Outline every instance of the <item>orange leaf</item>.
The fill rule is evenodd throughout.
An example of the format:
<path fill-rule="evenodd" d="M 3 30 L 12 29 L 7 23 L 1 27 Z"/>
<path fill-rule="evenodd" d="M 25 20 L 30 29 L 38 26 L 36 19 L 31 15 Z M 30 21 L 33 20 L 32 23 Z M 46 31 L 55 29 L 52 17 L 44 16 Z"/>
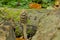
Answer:
<path fill-rule="evenodd" d="M 41 9 L 41 4 L 34 3 L 30 3 L 29 6 L 30 8 Z"/>
<path fill-rule="evenodd" d="M 15 39 L 17 40 L 24 40 L 24 38 L 22 37 L 18 38 Z"/>

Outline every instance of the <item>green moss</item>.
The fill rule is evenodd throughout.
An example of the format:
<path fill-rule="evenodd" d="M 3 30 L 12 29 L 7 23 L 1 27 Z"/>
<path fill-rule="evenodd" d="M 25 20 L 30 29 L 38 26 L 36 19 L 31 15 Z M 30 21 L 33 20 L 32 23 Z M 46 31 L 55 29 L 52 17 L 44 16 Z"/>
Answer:
<path fill-rule="evenodd" d="M 23 9 L 16 9 L 4 7 L 5 8 L 0 8 L 1 12 L 2 11 L 0 15 L 2 16 L 4 16 L 5 19 L 13 18 L 15 22 L 21 21 L 20 20 L 20 14 Z M 32 22 L 28 19 L 27 22 L 28 23 Z M 28 11 L 27 8 L 26 10 Z M 3 14 L 4 14 L 5 15 L 3 15 Z"/>

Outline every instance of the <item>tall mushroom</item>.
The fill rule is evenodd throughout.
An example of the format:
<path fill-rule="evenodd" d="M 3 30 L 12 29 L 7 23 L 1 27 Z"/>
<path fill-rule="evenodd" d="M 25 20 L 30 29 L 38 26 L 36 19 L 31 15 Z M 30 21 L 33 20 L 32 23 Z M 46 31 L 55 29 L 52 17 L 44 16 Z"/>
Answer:
<path fill-rule="evenodd" d="M 20 23 L 21 23 L 23 27 L 23 31 L 24 39 L 27 40 L 27 31 L 26 33 L 27 25 L 26 27 L 27 21 L 27 14 L 25 10 L 23 10 L 20 16 Z"/>

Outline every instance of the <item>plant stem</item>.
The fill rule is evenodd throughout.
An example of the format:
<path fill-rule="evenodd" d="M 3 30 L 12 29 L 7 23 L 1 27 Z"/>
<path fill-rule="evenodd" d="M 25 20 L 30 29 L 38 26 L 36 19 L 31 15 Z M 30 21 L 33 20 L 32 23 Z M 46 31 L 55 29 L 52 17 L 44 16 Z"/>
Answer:
<path fill-rule="evenodd" d="M 27 40 L 27 32 L 26 34 L 27 29 L 26 31 L 27 27 L 25 23 L 23 26 L 23 29 L 24 39 Z"/>

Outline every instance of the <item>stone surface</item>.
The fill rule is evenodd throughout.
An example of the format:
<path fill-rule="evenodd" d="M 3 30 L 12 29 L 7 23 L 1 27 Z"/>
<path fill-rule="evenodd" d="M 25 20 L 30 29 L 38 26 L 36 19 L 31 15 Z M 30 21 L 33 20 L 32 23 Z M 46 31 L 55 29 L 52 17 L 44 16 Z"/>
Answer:
<path fill-rule="evenodd" d="M 59 17 L 60 11 L 58 10 L 54 11 L 52 11 L 48 13 L 43 17 L 45 18 L 40 19 L 40 21 L 38 29 L 35 35 L 32 39 L 33 40 L 60 40 L 60 34 L 59 36 L 60 32 L 58 31 L 60 31 L 59 27 L 60 29 L 60 15 Z"/>
<path fill-rule="evenodd" d="M 0 24 L 0 40 L 15 40 L 15 35 L 13 34 L 15 34 L 11 26 L 9 25 Z"/>

